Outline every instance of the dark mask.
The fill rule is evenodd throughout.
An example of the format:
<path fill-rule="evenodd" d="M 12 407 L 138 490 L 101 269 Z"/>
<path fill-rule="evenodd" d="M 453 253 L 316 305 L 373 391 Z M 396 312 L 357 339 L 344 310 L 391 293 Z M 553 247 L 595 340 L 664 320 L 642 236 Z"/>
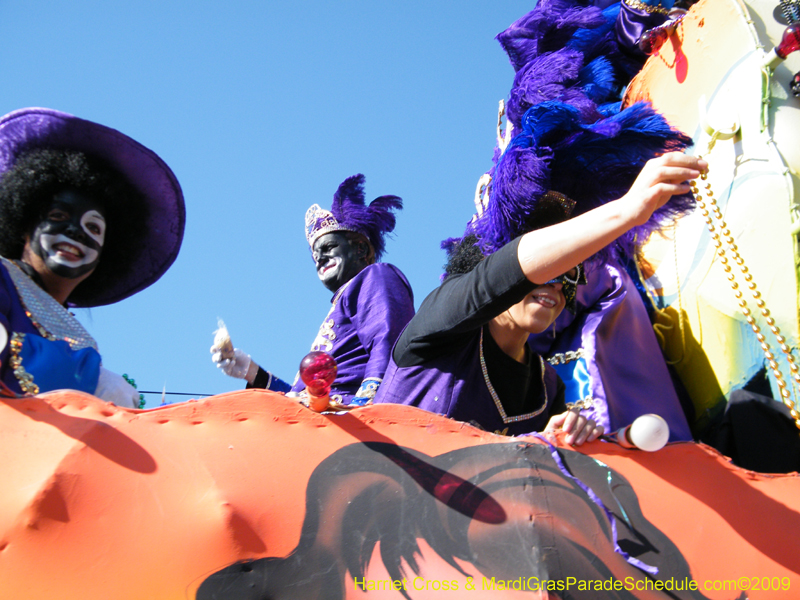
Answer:
<path fill-rule="evenodd" d="M 94 270 L 98 264 L 105 239 L 106 226 L 103 207 L 80 192 L 67 190 L 56 194 L 52 202 L 31 234 L 30 247 L 44 262 L 45 266 L 54 274 L 67 278 L 77 278 Z"/>
<path fill-rule="evenodd" d="M 574 275 L 565 274 L 550 280 L 545 284 L 562 283 L 562 293 L 565 297 L 567 310 L 574 314 L 576 310 L 576 298 L 578 285 L 586 285 L 586 278 L 582 264 L 577 265 Z"/>

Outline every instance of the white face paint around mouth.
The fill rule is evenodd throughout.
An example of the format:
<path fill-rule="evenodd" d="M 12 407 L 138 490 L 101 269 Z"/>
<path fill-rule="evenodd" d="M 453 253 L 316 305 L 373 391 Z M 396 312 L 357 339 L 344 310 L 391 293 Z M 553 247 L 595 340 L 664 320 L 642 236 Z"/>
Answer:
<path fill-rule="evenodd" d="M 54 263 L 68 267 L 79 267 L 92 264 L 98 259 L 99 254 L 97 250 L 88 247 L 62 234 L 53 235 L 47 234 L 41 234 L 40 239 L 41 246 L 48 258 Z"/>
<path fill-rule="evenodd" d="M 330 271 L 337 268 L 339 266 L 340 260 L 336 257 L 330 258 L 323 264 L 318 268 L 318 273 L 320 277 L 324 276 L 326 274 Z"/>

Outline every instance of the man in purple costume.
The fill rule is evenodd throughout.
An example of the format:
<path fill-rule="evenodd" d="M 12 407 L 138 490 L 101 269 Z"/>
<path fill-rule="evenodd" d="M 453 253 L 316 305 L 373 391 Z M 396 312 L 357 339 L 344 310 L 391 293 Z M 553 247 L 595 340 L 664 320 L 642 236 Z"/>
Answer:
<path fill-rule="evenodd" d="M 308 209 L 305 219 L 306 237 L 310 247 L 318 276 L 325 287 L 333 292 L 332 305 L 310 349 L 329 353 L 337 361 L 338 373 L 331 390 L 331 400 L 343 404 L 363 405 L 371 401 L 383 380 L 392 347 L 403 328 L 414 315 L 413 296 L 410 285 L 400 270 L 391 264 L 377 262 L 385 248 L 384 235 L 394 230 L 395 220 L 392 210 L 402 208 L 402 200 L 396 196 L 381 196 L 366 206 L 363 192 L 364 176 L 359 174 L 345 180 L 335 193 L 331 212 L 315 204 Z M 219 348 L 211 346 L 212 360 L 229 376 L 246 379 L 249 386 L 304 396 L 304 386 L 297 376 L 292 387 L 260 367 L 244 352 L 236 347 L 231 357 L 225 357 Z"/>
<path fill-rule="evenodd" d="M 561 313 L 579 280 L 578 265 L 634 227 L 643 224 L 675 194 L 685 194 L 690 188 L 684 181 L 696 178 L 707 166 L 702 160 L 680 153 L 670 153 L 649 161 L 625 196 L 568 220 L 544 213 L 570 200 L 552 191 L 540 198 L 537 210 L 523 222 L 505 224 L 500 227 L 521 230 L 504 232 L 499 236 L 519 235 L 486 258 L 464 261 L 468 266 L 461 273 L 448 276 L 440 287 L 428 296 L 399 339 L 392 353 L 392 360 L 375 402 L 391 402 L 411 405 L 481 426 L 488 430 L 511 435 L 564 429 L 568 443 L 577 445 L 597 438 L 604 430 L 576 409 L 563 412 L 563 384 L 547 363 L 527 345 L 528 335 L 545 331 Z M 467 249 L 482 253 L 474 237 L 466 236 L 451 255 L 450 264 Z M 493 227 L 490 221 L 487 228 L 474 227 L 472 231 L 487 232 Z"/>

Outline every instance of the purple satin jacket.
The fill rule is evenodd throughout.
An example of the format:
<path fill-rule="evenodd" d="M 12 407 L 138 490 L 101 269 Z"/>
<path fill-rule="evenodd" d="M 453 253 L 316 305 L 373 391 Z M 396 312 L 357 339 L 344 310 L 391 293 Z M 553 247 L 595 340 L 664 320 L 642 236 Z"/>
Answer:
<path fill-rule="evenodd" d="M 443 354 L 437 359 L 422 365 L 399 368 L 392 359 L 386 374 L 384 383 L 379 390 L 374 403 L 391 403 L 411 405 L 464 422 L 474 422 L 486 430 L 505 435 L 521 435 L 543 430 L 552 414 L 551 408 L 559 392 L 558 377 L 554 369 L 537 355 L 532 356 L 530 367 L 533 376 L 542 378 L 544 393 L 535 414 L 512 417 L 504 416 L 489 390 L 481 367 L 480 356 L 481 333 L 478 329 L 466 343 L 453 352 Z M 486 333 L 482 343 L 487 344 Z"/>
<path fill-rule="evenodd" d="M 583 379 L 583 397 L 591 396 L 591 406 L 582 412 L 612 432 L 632 422 L 636 417 L 649 413 L 657 413 L 666 420 L 670 428 L 670 441 L 690 441 L 692 435 L 643 302 L 630 276 L 617 264 L 608 264 L 587 273 L 587 284 L 578 288 L 576 315 L 565 311 L 557 318 L 555 338 L 552 330 L 530 337 L 531 346 L 547 358 L 563 357 L 580 350 L 582 354 L 579 379 Z M 560 376 L 567 382 L 567 403 L 582 399 L 570 396 L 569 378 L 557 364 Z"/>
<path fill-rule="evenodd" d="M 378 384 L 382 382 L 388 365 L 393 345 L 408 322 L 414 315 L 413 294 L 409 283 L 399 268 L 387 263 L 378 263 L 368 266 L 338 290 L 333 296 L 331 309 L 324 320 L 310 350 L 325 351 L 333 356 L 338 366 L 338 374 L 331 390 L 331 399 L 348 405 L 364 380 Z M 298 376 L 293 385 L 291 392 L 299 393 L 306 387 Z"/>

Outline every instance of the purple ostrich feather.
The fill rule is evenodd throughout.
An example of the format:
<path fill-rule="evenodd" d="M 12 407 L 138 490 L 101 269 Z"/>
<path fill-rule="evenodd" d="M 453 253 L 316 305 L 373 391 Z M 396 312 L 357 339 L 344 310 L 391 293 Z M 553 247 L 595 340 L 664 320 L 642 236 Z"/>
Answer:
<path fill-rule="evenodd" d="M 535 9 L 497 36 L 516 72 L 506 109 L 507 118 L 514 126 L 513 138 L 503 154 L 495 148 L 488 204 L 481 217 L 468 225 L 466 233 L 476 233 L 483 253 L 490 254 L 524 232 L 540 227 L 547 218 L 538 200 L 549 190 L 560 192 L 577 202 L 573 214 L 581 214 L 626 194 L 646 161 L 669 151 L 686 149 L 692 139 L 671 127 L 651 106 L 641 103 L 622 109 L 619 104 L 620 87 L 642 66 L 641 59 L 624 53 L 616 38 L 615 25 L 621 5 L 617 2 L 600 9 L 583 0 L 541 0 Z M 693 209 L 691 195 L 675 196 L 645 224 L 632 230 L 595 256 L 595 261 L 606 260 L 619 253 L 631 256 L 635 244 L 670 220 Z"/>
<path fill-rule="evenodd" d="M 508 55 L 514 70 L 518 71 L 535 57 L 564 48 L 578 29 L 596 28 L 602 26 L 606 21 L 601 8 L 587 7 L 585 3 L 578 3 L 573 0 L 540 0 L 535 9 L 514 23 L 496 37 L 499 42 Z"/>
<path fill-rule="evenodd" d="M 582 121 L 580 111 L 572 105 L 556 102 L 543 102 L 529 109 L 523 119 L 523 126 L 493 169 L 489 206 L 482 217 L 470 227 L 479 237 L 486 254 L 495 251 L 525 231 L 534 229 L 539 198 L 548 190 L 557 190 L 576 201 L 575 215 L 583 213 L 622 196 L 627 192 L 646 161 L 668 151 L 683 149 L 691 143 L 691 138 L 671 128 L 648 104 L 639 103 L 589 124 Z M 641 240 L 669 220 L 694 208 L 691 196 L 677 196 L 654 214 L 646 224 L 633 229 L 602 253 L 600 257 L 609 257 L 612 252 L 632 253 L 635 239 Z"/>
<path fill-rule="evenodd" d="M 363 174 L 355 174 L 342 182 L 334 195 L 331 212 L 338 222 L 347 229 L 359 232 L 366 236 L 375 250 L 376 261 L 380 259 L 385 249 L 384 236 L 394 230 L 396 223 L 396 218 L 392 211 L 402 209 L 403 205 L 400 197 L 392 195 L 386 195 L 376 198 L 367 206 L 365 202 L 364 186 L 365 178 Z"/>

